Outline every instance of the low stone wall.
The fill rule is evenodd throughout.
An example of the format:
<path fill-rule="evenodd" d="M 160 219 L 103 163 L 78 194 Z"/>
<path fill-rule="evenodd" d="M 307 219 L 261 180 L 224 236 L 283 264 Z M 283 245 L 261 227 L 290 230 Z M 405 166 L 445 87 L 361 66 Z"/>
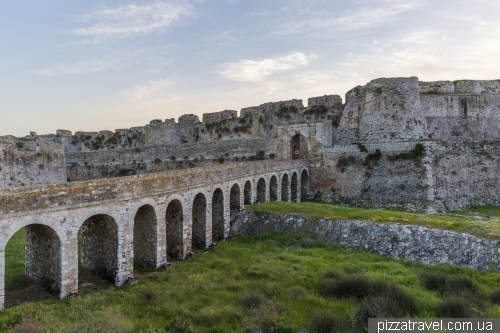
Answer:
<path fill-rule="evenodd" d="M 493 268 L 500 269 L 500 251 L 498 242 L 485 240 L 472 235 L 444 230 L 430 229 L 420 226 L 405 225 L 398 223 L 388 224 L 365 221 L 333 220 L 316 219 L 295 215 L 275 215 L 264 212 L 241 212 L 232 220 L 231 227 L 232 234 L 240 234 L 299 229 L 311 232 L 313 237 L 327 242 L 338 243 L 352 250 L 365 250 L 372 253 L 431 265 L 444 264 L 453 264 L 480 270 L 485 270 Z"/>

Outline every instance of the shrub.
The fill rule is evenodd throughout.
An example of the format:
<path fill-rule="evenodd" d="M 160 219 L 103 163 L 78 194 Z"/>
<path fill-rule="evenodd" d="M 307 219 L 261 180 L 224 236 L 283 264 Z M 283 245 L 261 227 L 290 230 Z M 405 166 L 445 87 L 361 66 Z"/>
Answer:
<path fill-rule="evenodd" d="M 494 290 L 489 294 L 489 298 L 492 303 L 496 304 L 500 304 L 500 290 Z"/>
<path fill-rule="evenodd" d="M 371 286 L 371 282 L 369 279 L 362 277 L 344 277 L 336 281 L 332 280 L 327 280 L 320 288 L 319 292 L 323 297 L 336 298 L 351 298 L 362 299 L 366 297 L 370 294 Z"/>
<path fill-rule="evenodd" d="M 258 307 L 264 303 L 264 299 L 263 299 L 262 295 L 254 292 L 250 293 L 246 293 L 241 297 L 237 300 L 237 304 L 241 306 L 246 309 L 250 309 L 253 308 Z"/>
<path fill-rule="evenodd" d="M 330 314 L 317 314 L 312 318 L 309 326 L 311 332 L 318 333 L 327 333 L 346 332 L 345 322 L 338 319 Z"/>
<path fill-rule="evenodd" d="M 364 153 L 368 153 L 368 150 L 367 149 L 363 144 L 359 143 L 357 145 L 359 149 L 359 151 Z"/>
<path fill-rule="evenodd" d="M 372 162 L 378 162 L 380 159 L 382 155 L 381 151 L 378 149 L 376 149 L 376 151 L 367 155 L 363 164 L 365 166 L 369 165 Z"/>
<path fill-rule="evenodd" d="M 440 274 L 426 273 L 422 275 L 422 282 L 424 287 L 429 290 L 438 292 L 441 294 L 454 294 L 468 292 L 475 293 L 476 287 L 472 280 L 468 278 L 464 277 L 457 277 L 455 276 L 451 277 L 446 274 Z"/>
<path fill-rule="evenodd" d="M 438 304 L 436 308 L 436 316 L 443 318 L 470 318 L 474 316 L 473 310 L 471 309 L 470 302 L 464 298 L 460 298 L 452 297 L 454 298 L 449 298 Z"/>
<path fill-rule="evenodd" d="M 341 168 L 346 167 L 356 162 L 356 157 L 352 156 L 345 157 L 343 156 L 338 159 L 336 166 L 337 168 Z"/>

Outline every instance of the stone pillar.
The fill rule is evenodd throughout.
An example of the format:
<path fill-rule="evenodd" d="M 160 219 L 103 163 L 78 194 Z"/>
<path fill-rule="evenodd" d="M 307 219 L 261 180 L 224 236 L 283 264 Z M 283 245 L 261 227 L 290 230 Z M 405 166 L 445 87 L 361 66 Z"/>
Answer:
<path fill-rule="evenodd" d="M 77 237 L 78 233 L 78 229 L 73 230 L 69 230 L 68 233 L 71 233 L 61 243 L 61 283 L 60 298 L 63 298 L 72 294 L 78 294 L 78 242 Z"/>
<path fill-rule="evenodd" d="M 189 208 L 187 213 L 183 214 L 183 258 L 184 260 L 191 251 L 192 253 L 192 212 Z"/>
<path fill-rule="evenodd" d="M 223 198 L 223 218 L 224 230 L 223 228 L 224 239 L 227 239 L 229 235 L 230 231 L 230 217 L 231 219 L 230 212 L 230 189 L 228 192 L 226 189 L 225 193 L 226 192 Z"/>
<path fill-rule="evenodd" d="M 297 201 L 298 203 L 301 202 L 301 176 L 298 172 L 297 179 Z"/>
<path fill-rule="evenodd" d="M 266 180 L 265 179 L 266 185 L 266 198 L 265 202 L 269 202 L 270 200 L 270 178 Z"/>
<path fill-rule="evenodd" d="M 206 213 L 206 246 L 208 247 L 213 244 L 212 237 L 212 198 L 207 198 Z"/>
<path fill-rule="evenodd" d="M 245 188 L 245 183 L 243 183 L 241 187 L 240 185 L 240 211 L 245 208 L 244 197 L 245 193 L 244 186 Z"/>
<path fill-rule="evenodd" d="M 4 309 L 4 299 L 5 291 L 4 293 L 5 287 L 5 253 L 4 249 L 5 247 L 4 245 L 0 245 L 0 311 Z"/>
<path fill-rule="evenodd" d="M 156 262 L 158 267 L 164 264 L 168 263 L 167 254 L 167 249 L 166 226 L 166 207 L 162 205 L 159 209 L 159 214 L 157 218 L 157 238 L 156 255 L 157 259 Z"/>

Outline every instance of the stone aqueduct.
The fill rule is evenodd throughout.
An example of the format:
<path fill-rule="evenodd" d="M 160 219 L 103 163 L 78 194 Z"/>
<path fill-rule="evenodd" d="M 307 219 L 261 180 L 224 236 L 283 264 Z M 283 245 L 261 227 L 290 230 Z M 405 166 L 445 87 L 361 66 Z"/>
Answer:
<path fill-rule="evenodd" d="M 58 294 L 61 298 L 78 292 L 78 232 L 82 232 L 81 265 L 118 286 L 133 278 L 133 263 L 138 262 L 148 266 L 158 267 L 166 263 L 168 258 L 185 259 L 194 248 L 204 248 L 229 236 L 231 214 L 250 204 L 267 201 L 299 201 L 309 186 L 309 162 L 305 160 L 289 160 L 285 161 L 265 161 L 189 169 L 127 177 L 7 189 L 0 192 L 0 308 L 4 305 L 5 247 L 11 236 L 24 226 L 26 231 L 26 274 L 51 292 Z"/>

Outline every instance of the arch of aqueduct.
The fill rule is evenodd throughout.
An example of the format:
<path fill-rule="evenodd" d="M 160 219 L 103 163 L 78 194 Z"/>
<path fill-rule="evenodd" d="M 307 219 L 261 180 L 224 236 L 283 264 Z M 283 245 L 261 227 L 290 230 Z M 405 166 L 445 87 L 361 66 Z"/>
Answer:
<path fill-rule="evenodd" d="M 0 195 L 0 309 L 4 305 L 5 247 L 11 236 L 22 227 L 26 227 L 26 274 L 47 289 L 64 297 L 78 292 L 78 231 L 82 229 L 81 265 L 114 282 L 118 286 L 133 278 L 133 261 L 156 267 L 167 263 L 167 258 L 184 259 L 193 249 L 193 244 L 198 247 L 206 247 L 229 236 L 231 211 L 237 211 L 245 205 L 271 200 L 300 201 L 302 191 L 307 190 L 309 179 L 309 162 L 305 160 L 283 160 L 278 161 L 265 161 L 179 170 L 153 174 L 68 183 L 6 189 Z"/>

